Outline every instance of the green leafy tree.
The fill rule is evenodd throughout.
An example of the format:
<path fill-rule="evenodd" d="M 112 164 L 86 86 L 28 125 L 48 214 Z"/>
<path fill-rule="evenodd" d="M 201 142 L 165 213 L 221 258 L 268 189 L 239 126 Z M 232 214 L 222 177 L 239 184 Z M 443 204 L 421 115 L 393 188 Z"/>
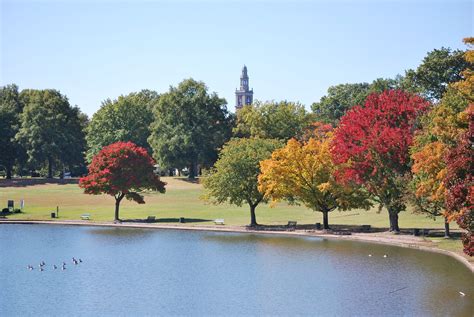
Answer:
<path fill-rule="evenodd" d="M 404 82 L 404 89 L 421 94 L 424 97 L 432 101 L 437 101 L 442 97 L 450 83 L 460 81 L 462 78 L 461 72 L 470 65 L 463 57 L 464 53 L 462 50 L 455 50 L 453 51 L 449 48 L 442 47 L 441 49 L 436 49 L 428 53 L 416 70 L 410 69 L 406 71 Z"/>
<path fill-rule="evenodd" d="M 19 96 L 18 86 L 14 84 L 0 87 L 0 162 L 0 166 L 6 170 L 6 175 L 7 179 L 11 179 L 12 174 L 12 170 L 19 156 L 21 156 L 22 149 L 19 143 L 15 140 L 15 136 L 19 129 L 20 125 L 20 116 L 23 106 Z"/>
<path fill-rule="evenodd" d="M 316 120 L 322 122 L 331 124 L 336 127 L 340 119 L 348 110 L 357 105 L 363 105 L 367 97 L 371 93 L 380 93 L 386 90 L 395 89 L 399 87 L 401 79 L 402 78 L 398 77 L 395 79 L 389 79 L 379 78 L 375 80 L 370 84 L 366 83 L 342 84 L 329 87 L 326 95 L 321 98 L 319 102 L 313 103 L 311 107 L 316 116 Z"/>
<path fill-rule="evenodd" d="M 151 148 L 147 140 L 150 135 L 150 131 L 149 127 L 153 120 L 153 115 L 152 110 L 158 101 L 160 96 L 155 92 L 148 90 L 143 90 L 140 92 L 131 94 L 124 96 L 120 96 L 115 100 L 108 99 L 103 102 L 101 108 L 93 115 L 92 119 L 87 128 L 87 133 L 86 138 L 88 147 L 87 156 L 87 160 L 90 162 L 93 156 L 99 152 L 105 146 L 120 141 L 130 141 L 138 145 L 147 149 L 151 154 Z"/>
<path fill-rule="evenodd" d="M 198 164 L 209 166 L 216 160 L 218 149 L 230 138 L 232 120 L 227 111 L 225 99 L 219 98 L 216 93 L 209 94 L 204 83 L 187 78 L 176 87 L 170 87 L 169 91 L 161 96 L 154 110 L 154 120 L 150 126 L 151 134 L 148 140 L 153 150 L 154 155 L 160 166 L 165 167 L 189 168 L 189 178 L 195 178 Z"/>
<path fill-rule="evenodd" d="M 252 138 L 254 139 L 241 138 L 243 139 L 233 139 L 225 145 L 219 155 L 219 159 L 211 170 L 209 175 L 203 182 L 205 193 L 202 197 L 206 200 L 219 204 L 227 202 L 239 206 L 245 204 L 249 204 L 251 219 L 250 226 L 256 226 L 257 223 L 255 211 L 257 206 L 262 202 L 268 202 L 264 195 L 258 189 L 258 176 L 260 173 L 260 161 L 267 159 L 271 156 L 272 152 L 282 145 L 278 140 Z"/>
<path fill-rule="evenodd" d="M 234 136 L 239 137 L 253 137 L 273 139 L 277 139 L 286 141 L 293 137 L 299 136 L 303 133 L 304 129 L 310 125 L 314 120 L 314 116 L 306 111 L 303 104 L 285 101 L 260 103 L 258 101 L 251 105 L 245 106 L 241 109 L 237 111 L 236 126 L 233 130 Z"/>
<path fill-rule="evenodd" d="M 55 164 L 70 167 L 77 164 L 83 164 L 84 158 L 85 140 L 83 130 L 83 126 L 80 118 L 83 117 L 78 107 L 71 107 L 66 96 L 62 95 L 58 90 L 23 90 L 20 95 L 25 105 L 21 117 L 21 126 L 16 136 L 16 138 L 26 150 L 28 157 L 29 163 L 38 168 L 46 162 L 48 170 L 47 177 L 52 179 Z"/>

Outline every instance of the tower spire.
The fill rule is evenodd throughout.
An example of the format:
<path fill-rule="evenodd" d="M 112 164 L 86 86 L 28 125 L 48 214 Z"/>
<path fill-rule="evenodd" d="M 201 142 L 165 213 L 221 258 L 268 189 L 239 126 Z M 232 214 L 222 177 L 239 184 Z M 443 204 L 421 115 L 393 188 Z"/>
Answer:
<path fill-rule="evenodd" d="M 240 79 L 240 89 L 235 91 L 236 97 L 236 109 L 241 109 L 244 105 L 248 105 L 252 104 L 253 100 L 253 88 L 251 91 L 249 88 L 249 79 L 246 65 L 244 64 L 241 74 Z"/>

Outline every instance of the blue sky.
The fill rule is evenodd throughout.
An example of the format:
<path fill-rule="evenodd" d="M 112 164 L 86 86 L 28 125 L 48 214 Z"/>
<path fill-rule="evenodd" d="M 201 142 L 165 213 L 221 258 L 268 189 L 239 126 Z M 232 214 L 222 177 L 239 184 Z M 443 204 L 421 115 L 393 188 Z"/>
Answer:
<path fill-rule="evenodd" d="M 103 100 L 147 88 L 161 93 L 188 77 L 204 81 L 210 89 L 227 99 L 230 110 L 234 111 L 234 90 L 238 87 L 241 68 L 246 63 L 256 100 L 289 100 L 302 102 L 308 107 L 323 95 L 329 86 L 341 83 L 369 81 L 379 77 L 392 77 L 418 65 L 429 50 L 443 46 L 465 49 L 461 38 L 473 35 L 473 4 L 469 1 L 448 0 L 444 1 L 405 0 L 393 1 L 167 1 L 1 1 L 1 16 L 0 85 L 15 83 L 21 88 L 55 88 L 67 95 L 71 103 L 77 105 L 90 116 L 96 111 Z"/>

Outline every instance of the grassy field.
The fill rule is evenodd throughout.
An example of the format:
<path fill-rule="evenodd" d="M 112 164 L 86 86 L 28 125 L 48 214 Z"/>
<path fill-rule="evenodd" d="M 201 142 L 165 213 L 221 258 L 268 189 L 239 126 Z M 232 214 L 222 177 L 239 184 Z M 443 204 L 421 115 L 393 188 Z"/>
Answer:
<path fill-rule="evenodd" d="M 120 215 L 121 219 L 144 219 L 148 216 L 155 216 L 160 223 L 177 222 L 179 217 L 186 217 L 186 225 L 214 225 L 213 220 L 217 218 L 224 218 L 227 225 L 245 225 L 249 223 L 249 215 L 248 206 L 214 205 L 203 202 L 200 198 L 202 194 L 202 186 L 197 183 L 193 183 L 183 178 L 174 178 L 164 177 L 163 179 L 167 184 L 167 194 L 150 193 L 145 195 L 146 204 L 139 205 L 133 202 L 122 201 Z M 25 199 L 25 208 L 23 213 L 9 215 L 8 219 L 51 219 L 49 214 L 59 208 L 59 220 L 79 220 L 82 213 L 91 213 L 91 221 L 113 221 L 114 209 L 114 198 L 106 195 L 95 196 L 83 194 L 82 190 L 75 184 L 53 184 L 49 183 L 29 185 L 22 181 L 16 183 L 12 186 L 4 180 L 0 180 L 0 207 L 7 206 L 7 200 L 15 200 L 15 207 L 19 206 L 20 199 Z M 261 204 L 257 209 L 257 220 L 260 224 L 271 225 L 284 225 L 290 220 L 296 221 L 300 224 L 313 224 L 317 222 L 322 222 L 322 214 L 314 212 L 302 206 L 292 206 L 282 203 L 272 208 L 268 205 Z M 384 210 L 377 214 L 377 207 L 368 211 L 362 210 L 354 210 L 342 212 L 336 211 L 332 212 L 329 217 L 330 224 L 347 225 L 356 225 L 369 224 L 377 228 L 388 228 L 388 213 Z M 399 222 L 402 229 L 413 228 L 420 228 L 443 229 L 443 222 L 440 217 L 435 221 L 424 216 L 413 214 L 408 210 L 400 214 Z M 437 239 L 446 249 L 460 249 L 460 241 Z M 457 225 L 451 224 L 452 229 L 457 229 Z"/>

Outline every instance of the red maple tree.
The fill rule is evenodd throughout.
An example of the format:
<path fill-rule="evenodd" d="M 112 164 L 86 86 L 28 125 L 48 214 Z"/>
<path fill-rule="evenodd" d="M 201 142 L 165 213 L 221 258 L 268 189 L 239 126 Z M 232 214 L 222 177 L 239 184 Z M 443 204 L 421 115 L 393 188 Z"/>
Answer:
<path fill-rule="evenodd" d="M 337 175 L 340 180 L 347 182 L 355 182 L 364 186 L 372 195 L 374 199 L 380 204 L 380 208 L 384 207 L 389 211 L 390 231 L 399 232 L 398 219 L 398 213 L 406 208 L 404 198 L 410 170 L 409 148 L 412 143 L 416 121 L 419 115 L 429 108 L 430 104 L 422 98 L 399 90 L 391 90 L 378 94 L 374 93 L 368 96 L 364 106 L 355 106 L 342 118 L 334 136 L 332 152 L 335 163 L 340 165 Z"/>
<path fill-rule="evenodd" d="M 164 193 L 166 184 L 160 180 L 159 176 L 154 173 L 154 160 L 150 157 L 145 149 L 136 145 L 131 142 L 118 142 L 104 147 L 98 154 L 94 156 L 91 163 L 88 168 L 88 175 L 80 179 L 79 184 L 86 194 L 94 194 L 92 195 L 106 194 L 114 196 L 115 200 L 115 221 L 119 221 L 119 209 L 120 203 L 124 197 L 129 200 L 132 200 L 140 204 L 145 203 L 144 199 L 140 192 L 144 190 L 152 190 Z"/>
<path fill-rule="evenodd" d="M 474 179 L 473 175 L 474 169 L 474 111 L 470 111 L 469 116 L 470 120 L 469 124 L 469 128 L 464 135 L 462 135 L 456 146 L 449 151 L 446 158 L 447 168 L 447 174 L 444 182 L 446 190 L 446 205 L 447 211 L 452 218 L 454 218 L 460 227 L 465 230 L 462 236 L 464 248 L 464 252 L 470 256 L 474 256 L 474 241 L 473 237 L 474 219 Z"/>

